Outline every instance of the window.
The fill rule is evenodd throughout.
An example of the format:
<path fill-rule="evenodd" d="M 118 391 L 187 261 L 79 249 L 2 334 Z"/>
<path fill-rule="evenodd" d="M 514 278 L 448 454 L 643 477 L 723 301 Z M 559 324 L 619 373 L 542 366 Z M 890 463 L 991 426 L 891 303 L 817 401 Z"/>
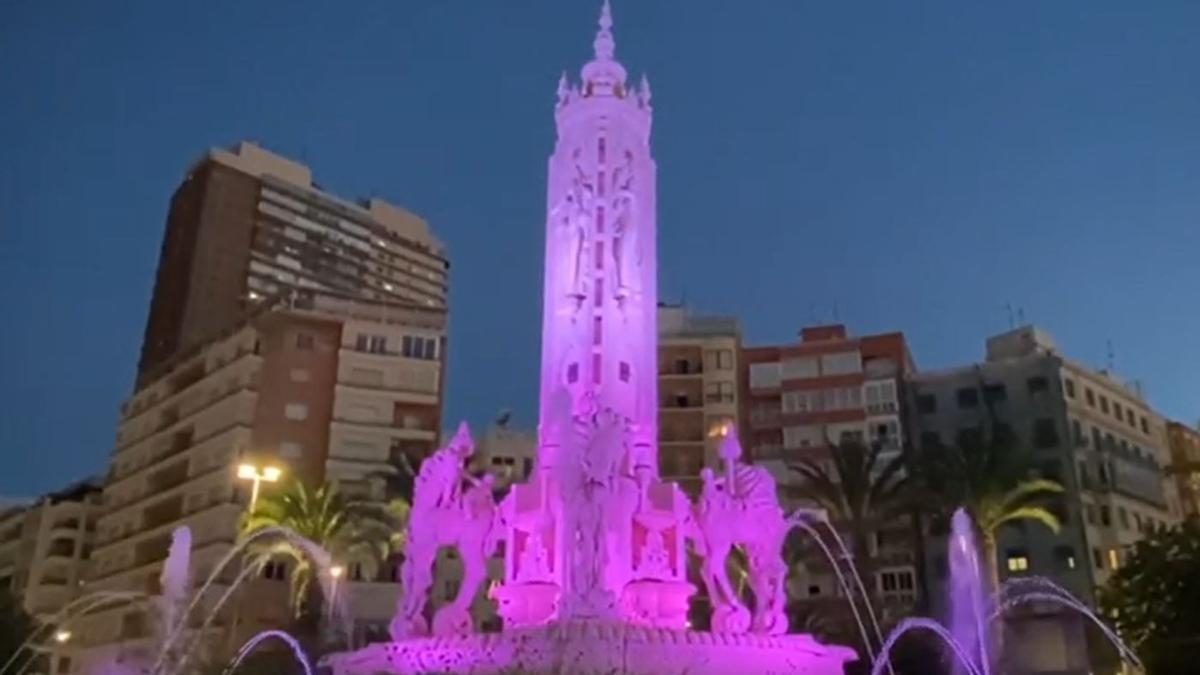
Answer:
<path fill-rule="evenodd" d="M 1070 545 L 1060 545 L 1055 547 L 1054 552 L 1055 558 L 1060 567 L 1071 570 L 1076 569 L 1076 562 L 1074 550 Z"/>
<path fill-rule="evenodd" d="M 299 459 L 302 455 L 302 448 L 300 444 L 292 441 L 285 441 L 280 443 L 279 452 L 279 457 L 286 459 Z"/>
<path fill-rule="evenodd" d="M 1089 388 L 1085 388 L 1085 394 L 1086 402 L 1089 407 L 1095 407 L 1095 397 L 1093 391 Z"/>
<path fill-rule="evenodd" d="M 284 410 L 284 415 L 286 419 L 296 421 L 302 421 L 308 418 L 308 408 L 306 404 L 302 403 L 287 403 Z"/>
<path fill-rule="evenodd" d="M 973 388 L 961 388 L 956 393 L 958 405 L 960 409 L 972 409 L 978 406 L 979 400 L 978 391 Z"/>
<path fill-rule="evenodd" d="M 310 374 L 307 369 L 299 368 L 295 368 L 290 371 L 290 381 L 298 383 L 308 382 L 310 379 Z"/>
<path fill-rule="evenodd" d="M 1017 551 L 1011 550 L 1007 552 L 1007 568 L 1009 572 L 1024 572 L 1029 570 L 1029 560 L 1027 554 L 1023 551 Z"/>
<path fill-rule="evenodd" d="M 386 337 L 377 335 L 359 334 L 356 338 L 356 350 L 364 352 L 381 354 L 386 352 Z"/>
<path fill-rule="evenodd" d="M 1073 439 L 1076 446 L 1086 446 L 1086 439 L 1083 432 L 1082 426 L 1079 420 L 1072 420 Z"/>
<path fill-rule="evenodd" d="M 990 404 L 1006 401 L 1007 397 L 1006 386 L 1001 383 L 983 385 L 983 390 L 984 400 Z"/>
<path fill-rule="evenodd" d="M 1117 513 L 1118 515 L 1118 521 L 1123 529 L 1130 529 L 1130 521 L 1127 510 L 1123 507 L 1118 507 Z"/>
<path fill-rule="evenodd" d="M 718 367 L 723 370 L 729 370 L 733 368 L 733 354 L 731 350 L 720 350 L 718 357 Z"/>
<path fill-rule="evenodd" d="M 1064 390 L 1068 398 L 1075 399 L 1075 384 L 1073 380 L 1068 378 L 1063 381 L 1064 386 Z"/>
<path fill-rule="evenodd" d="M 1094 505 L 1085 503 L 1084 508 L 1086 521 L 1089 525 L 1097 525 L 1096 509 Z"/>
<path fill-rule="evenodd" d="M 348 576 L 351 581 L 362 581 L 364 578 L 364 572 L 362 562 L 354 562 L 349 565 Z"/>
<path fill-rule="evenodd" d="M 996 422 L 993 427 L 992 433 L 993 437 L 993 442 L 1002 447 L 1007 447 L 1015 444 L 1016 440 L 1016 435 L 1011 426 L 1004 422 Z"/>
<path fill-rule="evenodd" d="M 1102 448 L 1102 439 L 1100 431 L 1097 427 L 1092 427 L 1092 438 L 1093 448 L 1098 451 Z"/>
<path fill-rule="evenodd" d="M 1036 394 L 1043 393 L 1049 390 L 1049 382 L 1047 378 L 1043 376 L 1035 376 L 1027 379 L 1027 386 L 1030 394 Z"/>
<path fill-rule="evenodd" d="M 958 448 L 978 448 L 982 446 L 983 439 L 982 430 L 978 427 L 966 427 L 958 430 L 957 441 Z"/>
<path fill-rule="evenodd" d="M 1098 569 L 1103 569 L 1104 563 L 1103 555 L 1100 549 L 1094 547 L 1092 550 L 1094 566 Z"/>
<path fill-rule="evenodd" d="M 823 355 L 821 357 L 821 367 L 822 375 L 848 374 L 861 372 L 861 355 L 857 351 Z"/>
<path fill-rule="evenodd" d="M 1136 416 L 1132 408 L 1127 408 L 1126 412 L 1127 414 L 1127 422 L 1129 426 L 1136 429 Z"/>
<path fill-rule="evenodd" d="M 1109 413 L 1109 403 L 1107 397 L 1101 394 L 1099 398 L 1100 404 L 1100 408 L 1101 412 L 1105 413 Z"/>
<path fill-rule="evenodd" d="M 1144 434 L 1149 434 L 1148 421 L 1145 416 L 1140 416 L 1140 425 L 1141 429 Z"/>
<path fill-rule="evenodd" d="M 932 414 L 937 412 L 937 400 L 935 395 L 931 394 L 922 394 L 917 397 L 917 408 L 919 413 L 924 414 Z"/>
<path fill-rule="evenodd" d="M 1101 485 L 1108 485 L 1108 473 L 1105 462 L 1101 462 L 1098 467 L 1098 480 Z"/>
<path fill-rule="evenodd" d="M 272 580 L 281 581 L 286 580 L 287 576 L 287 563 L 279 561 L 269 561 L 263 566 L 262 573 L 263 578 Z"/>
<path fill-rule="evenodd" d="M 1045 449 L 1054 447 L 1058 444 L 1059 439 L 1054 418 L 1041 418 L 1034 421 L 1033 435 L 1034 445 L 1039 448 Z"/>
<path fill-rule="evenodd" d="M 298 332 L 295 336 L 295 345 L 297 349 L 304 350 L 312 350 L 315 342 L 313 334 L 302 332 Z"/>
<path fill-rule="evenodd" d="M 1115 570 L 1119 569 L 1120 565 L 1120 551 L 1116 547 L 1108 550 L 1108 560 L 1110 569 Z"/>
<path fill-rule="evenodd" d="M 767 362 L 765 363 L 755 363 L 750 365 L 750 386 L 753 388 L 775 388 L 779 386 L 781 376 L 780 371 L 780 364 L 777 362 Z"/>
<path fill-rule="evenodd" d="M 1100 511 L 1100 520 L 1102 525 L 1106 527 L 1111 526 L 1111 513 L 1110 508 L 1106 505 L 1102 505 L 1099 507 Z"/>
<path fill-rule="evenodd" d="M 1119 421 L 1123 421 L 1124 413 L 1123 409 L 1120 403 L 1114 400 L 1113 405 L 1113 414 L 1115 418 Z"/>
<path fill-rule="evenodd" d="M 70 672 L 71 666 L 71 658 L 67 656 L 60 656 L 58 660 L 57 669 L 57 673 L 61 675 Z"/>

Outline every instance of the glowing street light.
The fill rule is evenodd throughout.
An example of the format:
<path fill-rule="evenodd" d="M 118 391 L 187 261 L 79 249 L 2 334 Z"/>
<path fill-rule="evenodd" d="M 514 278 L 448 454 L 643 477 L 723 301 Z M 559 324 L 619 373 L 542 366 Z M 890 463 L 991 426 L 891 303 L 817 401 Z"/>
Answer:
<path fill-rule="evenodd" d="M 62 644 L 67 642 L 72 637 L 72 633 L 69 630 L 61 629 L 54 634 L 54 639 L 57 643 Z"/>
<path fill-rule="evenodd" d="M 245 463 L 238 466 L 237 476 L 239 479 L 252 481 L 252 490 L 250 502 L 248 509 L 251 513 L 254 511 L 262 482 L 274 483 L 279 481 L 282 471 L 279 467 L 267 466 L 260 470 L 256 465 Z"/>

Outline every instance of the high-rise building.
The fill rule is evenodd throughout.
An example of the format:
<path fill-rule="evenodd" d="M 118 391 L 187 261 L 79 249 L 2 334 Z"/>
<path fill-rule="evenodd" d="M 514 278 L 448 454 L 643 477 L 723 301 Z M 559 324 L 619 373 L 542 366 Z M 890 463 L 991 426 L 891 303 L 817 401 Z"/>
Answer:
<path fill-rule="evenodd" d="M 350 497 L 383 500 L 409 481 L 404 469 L 418 466 L 439 441 L 446 342 L 445 257 L 422 220 L 376 199 L 361 208 L 311 186 L 308 168 L 243 143 L 234 154 L 215 150 L 193 170 L 172 205 L 137 387 L 124 404 L 104 490 L 104 509 L 98 523 L 88 591 L 140 591 L 155 595 L 173 529 L 184 524 L 192 531 L 192 579 L 205 580 L 234 543 L 239 519 L 260 487 L 264 494 L 275 486 L 239 475 L 244 465 L 260 478 L 277 468 L 282 481 L 331 482 Z M 117 662 L 138 663 L 149 657 L 152 628 L 142 608 L 116 608 L 90 614 L 74 630 L 82 666 L 93 669 Z M 214 616 L 210 638 L 227 648 L 256 630 L 283 625 L 289 618 L 285 563 L 279 562 L 239 592 L 237 602 Z M 363 631 L 383 631 L 394 607 L 394 569 L 365 560 L 345 560 L 347 592 Z M 227 569 L 197 612 L 206 614 L 238 570 Z M 244 191 L 247 205 L 234 197 Z"/>
<path fill-rule="evenodd" d="M 1041 476 L 1061 483 L 1066 493 L 1048 504 L 1063 524 L 1058 534 L 1035 523 L 1016 523 L 999 532 L 996 563 L 1002 579 L 1035 575 L 1049 577 L 1088 603 L 1095 604 L 1096 591 L 1123 562 L 1129 548 L 1154 527 L 1168 524 L 1178 517 L 1172 486 L 1164 474 L 1168 456 L 1165 424 L 1144 399 L 1139 390 L 1120 381 L 1112 372 L 1090 368 L 1061 354 L 1048 334 L 1030 325 L 988 338 L 984 362 L 957 368 L 911 375 L 908 388 L 910 424 L 917 445 L 966 445 L 1000 437 L 1033 450 Z M 1009 622 L 1014 634 L 1037 637 L 1021 655 L 1033 673 L 1066 659 L 1057 670 L 1085 669 L 1089 658 L 1082 628 L 1076 620 L 1052 613 L 1023 615 Z M 933 588 L 941 588 L 947 576 L 944 542 L 934 539 L 928 540 L 928 577 Z M 945 592 L 933 592 L 934 605 L 945 599 Z"/>
<path fill-rule="evenodd" d="M 903 379 L 916 369 L 903 333 L 897 332 L 851 337 L 843 324 L 803 327 L 798 343 L 744 348 L 742 352 L 742 419 L 746 420 L 741 437 L 755 461 L 770 467 L 780 487 L 781 498 L 796 501 L 800 496 L 792 489 L 802 483 L 799 475 L 789 469 L 788 464 L 803 459 L 826 463 L 846 442 L 880 449 L 877 470 L 900 455 L 907 435 L 903 413 Z M 866 542 L 872 562 L 872 579 L 867 580 L 868 589 L 890 617 L 910 610 L 918 595 L 918 562 L 915 552 L 916 533 L 908 519 L 880 513 L 866 525 Z M 838 595 L 837 577 L 820 552 L 808 548 L 792 586 L 796 598 L 821 604 Z M 846 528 L 846 523 L 837 522 L 837 514 L 832 514 L 835 527 Z"/>
<path fill-rule="evenodd" d="M 408 211 L 375 198 L 354 204 L 327 192 L 314 183 L 310 168 L 244 141 L 230 150 L 214 149 L 193 165 L 172 197 L 138 369 L 139 383 L 154 375 L 156 367 L 187 348 L 201 344 L 242 321 L 261 302 L 319 291 L 340 298 L 444 310 L 446 306 L 448 264 L 442 247 L 423 220 Z"/>
<path fill-rule="evenodd" d="M 1167 426 L 1168 442 L 1170 454 L 1170 464 L 1167 472 L 1173 477 L 1179 498 L 1181 516 L 1190 519 L 1200 518 L 1200 430 L 1175 421 L 1168 421 Z"/>
<path fill-rule="evenodd" d="M 739 381 L 738 361 L 741 347 L 741 331 L 737 320 L 731 317 L 692 314 L 685 306 L 660 304 L 658 310 L 659 471 L 663 477 L 678 483 L 690 492 L 698 489 L 700 469 L 706 466 L 721 468 L 717 448 L 727 429 L 740 426 L 738 401 Z"/>

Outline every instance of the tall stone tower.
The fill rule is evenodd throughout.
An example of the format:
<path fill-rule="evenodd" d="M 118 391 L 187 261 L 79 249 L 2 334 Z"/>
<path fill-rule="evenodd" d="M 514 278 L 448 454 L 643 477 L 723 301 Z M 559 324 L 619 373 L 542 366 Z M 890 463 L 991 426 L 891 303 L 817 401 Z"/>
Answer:
<path fill-rule="evenodd" d="M 637 87 L 629 87 L 625 68 L 616 60 L 610 6 L 604 3 L 591 59 L 582 69 L 580 84 L 570 84 L 565 73 L 559 83 L 556 110 L 557 143 L 549 160 L 548 175 L 540 412 L 540 465 L 552 467 L 570 429 L 560 423 L 569 405 L 573 418 L 591 411 L 609 411 L 625 421 L 630 449 L 626 471 L 645 467 L 657 476 L 655 451 L 657 399 L 656 328 L 656 166 L 650 151 L 651 112 L 649 84 L 644 76 Z"/>

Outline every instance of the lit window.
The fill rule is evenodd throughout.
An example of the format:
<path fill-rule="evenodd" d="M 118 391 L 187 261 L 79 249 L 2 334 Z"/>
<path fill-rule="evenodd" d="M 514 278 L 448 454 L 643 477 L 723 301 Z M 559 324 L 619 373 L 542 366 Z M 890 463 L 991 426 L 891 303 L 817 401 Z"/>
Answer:
<path fill-rule="evenodd" d="M 1009 572 L 1020 572 L 1027 571 L 1029 567 L 1029 562 L 1028 557 L 1022 554 L 1010 554 L 1007 559 L 1007 567 Z"/>
<path fill-rule="evenodd" d="M 1110 569 L 1117 570 L 1120 565 L 1120 557 L 1119 550 L 1115 548 L 1108 550 L 1108 560 Z"/>

